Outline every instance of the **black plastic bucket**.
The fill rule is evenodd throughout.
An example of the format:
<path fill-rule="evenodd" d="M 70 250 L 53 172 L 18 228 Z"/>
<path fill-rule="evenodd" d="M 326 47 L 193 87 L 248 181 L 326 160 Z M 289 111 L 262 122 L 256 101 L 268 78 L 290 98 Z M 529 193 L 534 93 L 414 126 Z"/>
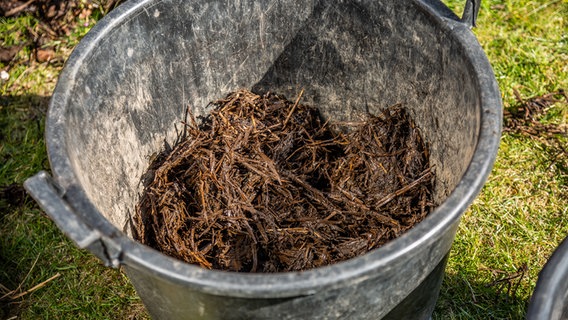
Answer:
<path fill-rule="evenodd" d="M 568 238 L 566 238 L 554 252 L 539 275 L 537 283 L 529 305 L 527 316 L 527 320 L 555 320 L 568 319 Z"/>
<path fill-rule="evenodd" d="M 434 0 L 368 1 L 220 1 L 134 0 L 121 5 L 92 29 L 69 58 L 52 97 L 47 120 L 46 138 L 53 179 L 44 171 L 29 179 L 24 185 L 56 223 L 79 247 L 88 249 L 111 267 L 123 266 L 150 314 L 157 319 L 379 319 L 429 319 L 438 295 L 446 260 L 462 213 L 477 195 L 491 170 L 499 144 L 501 121 L 501 98 L 491 67 L 471 30 L 479 2 L 468 1 L 463 19 L 458 19 L 443 3 Z M 131 214 L 141 191 L 140 179 L 148 165 L 150 156 L 161 149 L 165 140 L 172 144 L 188 104 L 196 116 L 209 113 L 207 103 L 239 88 L 277 92 L 293 98 L 304 88 L 303 102 L 319 107 L 324 117 L 334 120 L 352 120 L 365 113 L 377 114 L 386 107 L 400 102 L 408 109 L 430 146 L 431 160 L 437 174 L 433 194 L 438 207 L 425 220 L 394 241 L 363 256 L 330 266 L 297 273 L 245 274 L 207 270 L 175 260 L 131 239 Z"/>

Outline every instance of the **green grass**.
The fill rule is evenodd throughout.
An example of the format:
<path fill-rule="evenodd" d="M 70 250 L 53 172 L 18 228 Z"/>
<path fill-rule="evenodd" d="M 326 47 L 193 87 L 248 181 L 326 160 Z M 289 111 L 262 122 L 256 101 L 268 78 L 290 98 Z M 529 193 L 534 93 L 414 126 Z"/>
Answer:
<path fill-rule="evenodd" d="M 435 312 L 435 319 L 523 319 L 540 271 L 555 248 L 568 233 L 568 159 L 562 157 L 562 148 L 568 148 L 567 137 L 546 138 L 504 133 L 495 167 L 480 195 L 463 217 L 450 257 L 440 299 Z M 501 90 L 505 109 L 517 104 L 513 90 L 518 90 L 524 99 L 568 88 L 568 1 L 548 1 L 507 0 L 503 1 L 483 1 L 477 28 L 474 30 L 492 65 Z M 567 103 L 557 103 L 548 109 L 541 122 L 566 127 L 567 123 L 568 107 Z M 512 288 L 508 295 L 505 288 L 499 292 L 499 285 L 490 285 L 495 281 L 516 273 L 525 265 L 526 271 L 516 290 L 512 290 L 520 278 L 511 281 Z M 465 1 L 447 1 L 448 5 L 459 11 Z"/>
<path fill-rule="evenodd" d="M 449 260 L 445 279 L 434 315 L 434 319 L 522 319 L 541 269 L 554 249 L 568 233 L 568 161 L 561 152 L 568 149 L 568 137 L 535 137 L 505 132 L 493 172 L 478 198 L 463 217 Z M 131 319 L 148 318 L 141 303 L 122 271 L 105 268 L 91 255 L 74 247 L 29 198 L 22 204 L 13 204 L 5 198 L 0 198 L 0 285 L 16 293 L 23 292 L 56 276 L 40 288 L 13 301 L 5 299 L 0 301 L 0 319 L 16 316 L 20 319 Z M 526 99 L 568 87 L 568 1 L 486 0 L 482 4 L 478 25 L 474 30 L 494 69 L 506 109 L 516 105 L 515 89 Z M 14 184 L 20 186 L 26 178 L 43 169 L 48 169 L 43 134 L 47 103 L 62 65 L 28 61 L 29 49 L 23 48 L 10 66 L 10 80 L 0 83 L 0 187 Z M 32 17 L 0 18 L 0 39 L 2 46 L 24 43 L 30 39 L 26 28 L 35 28 L 38 22 Z M 55 47 L 57 54 L 65 57 L 91 26 L 80 25 L 69 35 L 47 44 Z M 568 125 L 568 104 L 558 103 L 548 108 L 542 122 L 566 129 Z M 492 282 L 526 269 L 522 277 L 512 278 L 510 291 Z M 465 0 L 444 1 L 457 12 L 461 12 Z M 100 17 L 101 13 L 94 11 L 91 21 Z"/>
<path fill-rule="evenodd" d="M 130 314 L 140 315 L 142 308 L 139 299 L 123 274 L 119 271 L 105 268 L 90 254 L 75 248 L 35 204 L 29 199 L 23 204 L 12 204 L 6 199 L 1 199 L 0 205 L 0 284 L 17 293 L 25 291 L 59 274 L 60 276 L 47 284 L 42 288 L 19 299 L 1 301 L 0 318 L 18 315 L 18 319 L 68 319 L 72 316 L 87 319 L 121 319 Z M 15 184 L 20 185 L 28 177 L 40 170 L 48 168 L 43 140 L 43 126 L 46 98 L 42 96 L 34 95 L 34 89 L 30 89 L 28 95 L 3 97 L 0 113 L 0 134 L 2 138 L 2 144 L 0 148 L 0 158 L 3 164 L 0 168 L 0 186 Z"/>
<path fill-rule="evenodd" d="M 75 247 L 29 197 L 22 202 L 13 200 L 21 189 L 23 181 L 40 170 L 49 170 L 43 134 L 48 101 L 62 66 L 56 63 L 38 63 L 28 58 L 31 52 L 28 47 L 23 47 L 10 65 L 0 64 L 0 69 L 9 67 L 10 80 L 0 83 L 0 191 L 7 186 L 17 186 L 14 194 L 0 198 L 0 297 L 8 293 L 13 297 L 43 284 L 40 288 L 15 299 L 8 297 L 0 300 L 0 319 L 141 319 L 146 317 L 142 304 L 126 277 L 121 271 L 105 268 L 98 260 L 88 253 Z M 37 26 L 38 21 L 29 15 L 16 18 L 0 18 L 0 45 L 5 46 L 25 44 L 31 40 L 26 30 Z M 71 49 L 90 28 L 81 25 L 69 35 L 47 45 L 55 47 L 57 54 L 66 57 Z"/>
<path fill-rule="evenodd" d="M 437 312 L 441 319 L 520 319 L 524 316 L 529 298 L 534 288 L 539 271 L 552 251 L 568 233 L 568 217 L 566 181 L 566 169 L 559 170 L 551 163 L 542 143 L 530 138 L 505 135 L 502 140 L 502 144 L 494 170 L 481 194 L 465 215 L 460 226 L 450 259 L 440 301 Z M 519 286 L 514 294 L 497 294 L 498 286 L 488 286 L 491 282 L 514 273 L 525 264 L 528 269 Z M 493 273 L 496 269 L 506 273 Z"/>

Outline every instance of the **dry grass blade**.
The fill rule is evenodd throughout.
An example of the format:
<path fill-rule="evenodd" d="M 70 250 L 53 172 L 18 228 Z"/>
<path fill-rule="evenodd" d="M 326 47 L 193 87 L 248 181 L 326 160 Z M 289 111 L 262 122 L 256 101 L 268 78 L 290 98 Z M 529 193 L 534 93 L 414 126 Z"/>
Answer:
<path fill-rule="evenodd" d="M 12 300 L 16 300 L 41 288 L 48 284 L 50 282 L 56 279 L 62 275 L 58 273 L 46 280 L 36 285 L 29 289 L 14 295 L 10 297 Z"/>
<path fill-rule="evenodd" d="M 38 290 L 45 286 L 50 282 L 56 279 L 62 275 L 60 273 L 56 273 L 55 275 L 25 291 L 20 291 L 21 285 L 15 290 L 10 290 L 0 284 L 0 291 L 3 295 L 0 297 L 0 301 L 9 299 L 10 300 L 16 300 L 25 296 L 26 295 Z"/>

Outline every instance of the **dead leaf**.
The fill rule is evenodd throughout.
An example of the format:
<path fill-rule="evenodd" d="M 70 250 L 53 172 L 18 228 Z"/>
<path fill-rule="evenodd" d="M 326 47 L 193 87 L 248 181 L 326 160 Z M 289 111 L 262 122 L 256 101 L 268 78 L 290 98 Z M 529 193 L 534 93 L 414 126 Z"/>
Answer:
<path fill-rule="evenodd" d="M 47 62 L 53 60 L 55 56 L 55 51 L 51 49 L 38 49 L 36 55 L 37 61 L 40 62 Z"/>
<path fill-rule="evenodd" d="M 0 48 L 0 62 L 4 63 L 8 63 L 11 62 L 16 55 L 18 53 L 22 46 L 20 44 L 19 46 L 1 47 Z"/>

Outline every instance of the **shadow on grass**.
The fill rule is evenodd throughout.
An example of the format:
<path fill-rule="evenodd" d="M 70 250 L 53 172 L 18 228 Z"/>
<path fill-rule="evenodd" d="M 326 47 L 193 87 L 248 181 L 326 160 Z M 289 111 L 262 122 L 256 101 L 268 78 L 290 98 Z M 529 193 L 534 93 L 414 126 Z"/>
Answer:
<path fill-rule="evenodd" d="M 466 275 L 446 274 L 442 286 L 439 299 L 435 309 L 433 319 L 437 320 L 448 319 L 505 319 L 510 320 L 519 319 L 524 319 L 528 305 L 530 299 L 522 298 L 523 294 L 517 290 L 516 286 L 521 277 L 515 273 L 501 276 L 495 281 L 491 281 L 475 279 L 479 274 L 470 273 Z"/>
<path fill-rule="evenodd" d="M 49 97 L 33 95 L 23 96 L 0 96 L 0 103 L 0 232 L 1 236 L 0 241 L 0 318 L 8 318 L 16 315 L 20 301 L 12 298 L 21 291 L 17 288 L 24 282 L 34 260 L 29 261 L 28 256 L 33 246 L 20 232 L 21 226 L 30 221 L 24 217 L 28 212 L 37 211 L 37 207 L 24 190 L 22 184 L 25 179 L 34 172 L 48 167 L 43 136 L 44 123 Z"/>
<path fill-rule="evenodd" d="M 44 132 L 44 125 L 47 108 L 50 97 L 46 96 L 28 95 L 20 96 L 0 96 L 0 162 L 2 165 L 0 168 L 0 186 L 6 186 L 13 183 L 22 183 L 25 178 L 37 170 L 46 169 L 48 166 L 43 136 Z"/>
<path fill-rule="evenodd" d="M 30 198 L 22 187 L 23 181 L 40 170 L 48 170 L 49 166 L 46 153 L 44 139 L 44 123 L 50 96 L 24 95 L 22 96 L 0 96 L 0 218 L 12 210 L 30 202 Z"/>
<path fill-rule="evenodd" d="M 92 319 L 141 319 L 147 317 L 141 302 L 127 278 L 120 270 L 106 268 L 96 258 L 85 251 L 77 248 L 69 241 L 31 198 L 25 192 L 22 185 L 26 179 L 41 170 L 49 170 L 44 138 L 46 112 L 50 97 L 33 95 L 0 96 L 0 319 L 69 319 L 75 315 Z"/>

